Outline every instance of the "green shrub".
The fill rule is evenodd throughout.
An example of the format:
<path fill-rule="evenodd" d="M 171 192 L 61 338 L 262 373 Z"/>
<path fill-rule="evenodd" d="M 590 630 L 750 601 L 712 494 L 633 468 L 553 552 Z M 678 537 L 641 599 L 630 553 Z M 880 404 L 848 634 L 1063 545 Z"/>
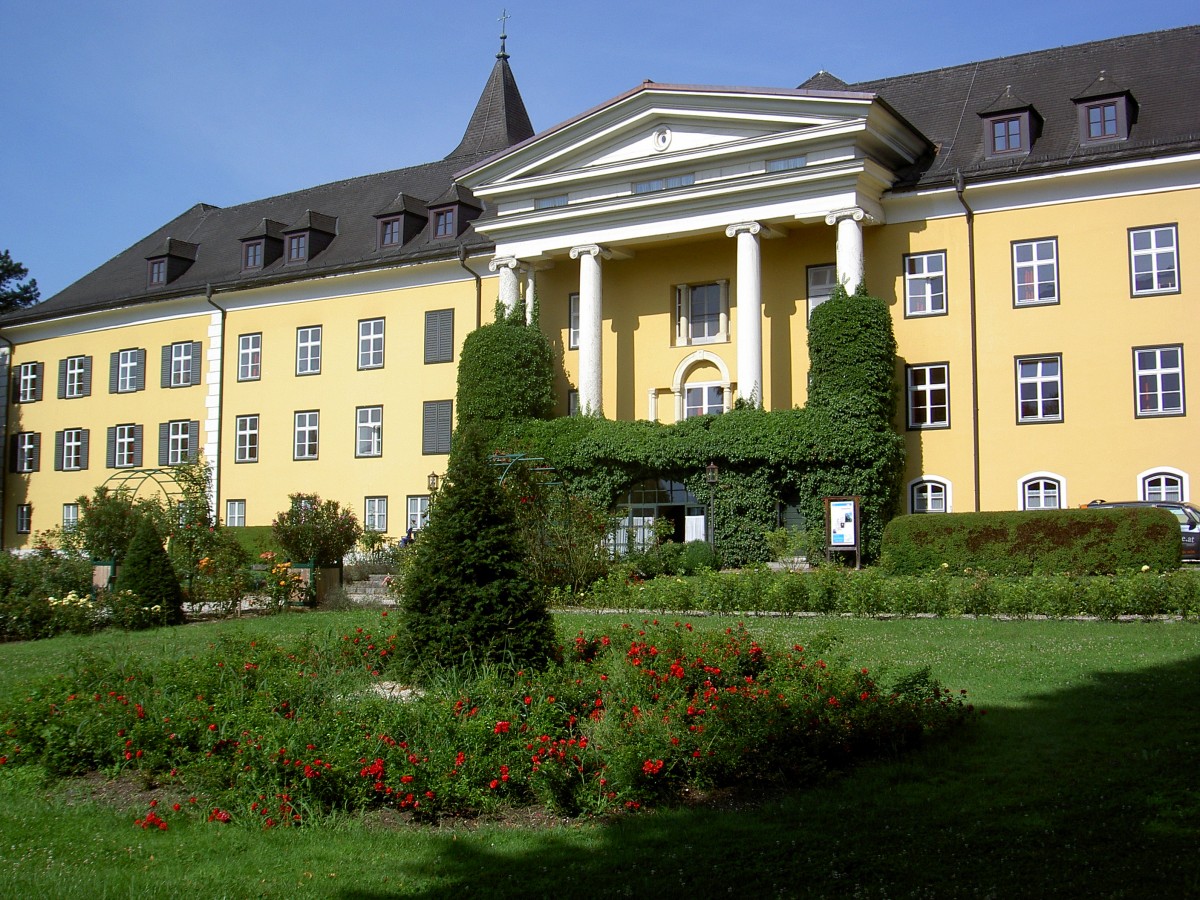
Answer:
<path fill-rule="evenodd" d="M 1140 571 L 1111 576 L 1036 575 L 1026 576 L 993 575 L 970 569 L 956 573 L 944 568 L 919 576 L 890 576 L 881 569 L 853 570 L 825 565 L 808 573 L 774 572 L 758 567 L 739 573 L 703 573 L 694 577 L 663 576 L 642 581 L 618 570 L 593 585 L 589 592 L 572 597 L 572 604 L 595 608 L 663 611 L 759 612 L 872 615 L 915 615 L 1092 616 L 1110 618 L 1127 615 L 1200 616 L 1200 569 L 1160 574 Z"/>
<path fill-rule="evenodd" d="M 273 536 L 286 555 L 296 563 L 313 563 L 319 567 L 339 566 L 358 540 L 362 530 L 353 512 L 342 508 L 337 501 L 323 500 L 316 494 L 294 493 L 289 495 L 290 507 L 277 515 L 272 526 Z"/>
<path fill-rule="evenodd" d="M 553 628 L 541 589 L 530 575 L 517 529 L 512 502 L 500 486 L 479 429 L 469 425 L 458 429 L 443 488 L 432 498 L 428 522 L 411 551 L 414 557 L 404 572 L 401 619 L 418 661 L 430 669 L 459 665 L 465 661 L 510 664 L 516 667 L 545 667 L 552 653 Z"/>
<path fill-rule="evenodd" d="M 57 608 L 48 602 L 50 598 L 61 600 L 71 596 L 87 598 L 91 587 L 91 564 L 81 556 L 62 555 L 49 550 L 23 556 L 0 552 L 0 638 L 26 640 L 52 636 L 65 631 L 81 630 L 74 624 L 79 610 L 66 607 Z"/>
<path fill-rule="evenodd" d="M 1177 520 L 1167 511 L 1153 508 L 967 513 L 901 516 L 892 520 L 885 531 L 881 566 L 893 574 L 918 574 L 944 567 L 954 571 L 980 569 L 995 574 L 1067 573 L 1080 574 L 1104 574 L 1143 569 L 1158 572 L 1172 571 L 1180 566 L 1181 544 Z"/>
<path fill-rule="evenodd" d="M 109 596 L 107 604 L 113 623 L 123 627 L 133 629 L 162 624 L 177 624 L 183 621 L 183 593 L 174 569 L 154 523 L 149 517 L 143 517 L 127 550 L 117 580 L 117 590 Z"/>
<path fill-rule="evenodd" d="M 457 377 L 456 407 L 459 425 L 474 424 L 490 434 L 498 424 L 512 420 L 548 418 L 554 409 L 554 378 L 553 355 L 548 341 L 536 323 L 527 326 L 522 320 L 499 321 L 481 326 L 467 335 L 460 352 Z"/>

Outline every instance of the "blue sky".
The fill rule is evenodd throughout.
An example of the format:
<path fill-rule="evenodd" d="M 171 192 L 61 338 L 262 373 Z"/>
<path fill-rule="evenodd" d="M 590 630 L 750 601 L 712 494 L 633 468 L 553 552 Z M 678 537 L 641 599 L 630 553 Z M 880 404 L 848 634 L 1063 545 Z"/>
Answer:
<path fill-rule="evenodd" d="M 1193 0 L 1092 0 L 1086 3 L 1039 0 L 841 3 L 616 0 L 516 0 L 415 3 L 410 0 L 154 0 L 0 0 L 4 134 L 0 141 L 0 246 L 26 265 L 47 298 L 199 201 L 223 207 L 335 180 L 440 159 L 455 147 L 494 62 L 505 1 L 510 62 L 536 130 L 551 126 L 649 79 L 662 82 L 793 87 L 821 68 L 850 82 L 1200 22 Z"/>

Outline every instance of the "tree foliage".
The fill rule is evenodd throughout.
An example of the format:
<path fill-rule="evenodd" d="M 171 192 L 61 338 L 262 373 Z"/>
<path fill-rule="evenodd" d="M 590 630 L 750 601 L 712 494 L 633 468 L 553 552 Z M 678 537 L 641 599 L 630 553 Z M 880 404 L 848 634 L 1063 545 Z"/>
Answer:
<path fill-rule="evenodd" d="M 143 516 L 138 523 L 135 533 L 124 556 L 124 560 L 117 581 L 118 590 L 132 592 L 144 607 L 161 606 L 162 620 L 169 624 L 177 624 L 183 620 L 182 602 L 183 594 L 179 581 L 164 546 L 158 528 L 150 517 Z"/>
<path fill-rule="evenodd" d="M 136 498 L 127 490 L 113 490 L 98 485 L 91 496 L 83 495 L 77 498 L 79 517 L 75 529 L 63 538 L 77 542 L 92 560 L 122 562 L 141 521 L 146 517 L 158 519 L 162 509 L 151 501 Z"/>
<path fill-rule="evenodd" d="M 12 258 L 8 249 L 0 251 L 0 313 L 5 313 L 32 305 L 39 300 L 40 295 L 35 278 L 22 284 L 21 281 L 27 277 L 28 271 L 26 267 Z"/>
<path fill-rule="evenodd" d="M 482 326 L 468 334 L 461 349 L 457 379 L 457 412 L 459 427 L 473 423 L 491 434 L 503 422 L 550 417 L 554 407 L 554 361 L 551 346 L 535 321 L 525 324 L 524 306 L 519 306 L 509 317 L 499 316 L 496 322 Z"/>
<path fill-rule="evenodd" d="M 515 667 L 541 667 L 549 660 L 553 646 L 553 628 L 543 595 L 529 573 L 510 498 L 499 485 L 496 469 L 490 462 L 483 435 L 475 425 L 465 425 L 457 432 L 444 483 L 432 501 L 428 521 L 411 551 L 415 556 L 403 575 L 401 620 L 420 663 L 432 666 L 453 666 L 465 661 L 511 664 Z"/>
<path fill-rule="evenodd" d="M 340 564 L 343 558 L 354 546 L 363 531 L 353 512 L 342 508 L 337 501 L 323 500 L 316 494 L 294 493 L 289 495 L 290 507 L 279 513 L 272 524 L 273 535 L 278 543 L 291 558 L 291 562 L 313 562 L 318 566 L 334 566 Z"/>

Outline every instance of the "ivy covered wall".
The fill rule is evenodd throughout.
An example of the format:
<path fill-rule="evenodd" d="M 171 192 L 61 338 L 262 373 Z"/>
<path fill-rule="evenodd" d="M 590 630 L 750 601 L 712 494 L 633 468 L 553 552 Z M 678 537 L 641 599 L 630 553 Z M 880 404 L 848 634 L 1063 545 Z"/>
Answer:
<path fill-rule="evenodd" d="M 550 368 L 513 366 L 511 358 L 494 355 L 541 341 L 549 349 L 538 327 L 527 327 L 515 316 L 485 328 L 522 333 L 478 342 L 481 351 L 469 364 L 466 345 L 459 380 L 459 410 L 488 410 L 495 450 L 524 453 L 551 461 L 571 491 L 612 506 L 633 485 L 650 477 L 682 482 L 702 504 L 713 500 L 717 547 L 729 566 L 768 558 L 764 532 L 775 528 L 779 503 L 798 505 L 814 538 L 823 534 L 823 496 L 860 496 L 862 500 L 862 541 L 866 557 L 877 557 L 884 526 L 897 512 L 904 461 L 903 439 L 893 430 L 895 342 L 887 304 L 861 290 L 851 297 L 841 289 L 812 313 L 808 335 L 811 380 L 807 407 L 772 411 L 742 406 L 722 415 L 697 417 L 671 425 L 640 421 L 611 421 L 595 417 L 530 418 L 515 411 L 521 397 L 542 398 L 553 387 Z M 721 468 L 714 498 L 703 474 L 711 461 Z M 527 381 L 520 387 L 505 386 L 519 372 Z M 517 414 L 494 415 L 499 407 Z"/>

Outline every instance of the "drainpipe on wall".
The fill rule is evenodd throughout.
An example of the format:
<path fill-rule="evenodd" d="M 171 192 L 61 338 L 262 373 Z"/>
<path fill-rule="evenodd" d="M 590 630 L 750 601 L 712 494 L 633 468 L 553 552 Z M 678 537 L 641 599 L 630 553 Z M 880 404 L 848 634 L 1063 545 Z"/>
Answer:
<path fill-rule="evenodd" d="M 224 395 L 225 381 L 226 339 L 226 324 L 227 310 L 214 302 L 212 284 L 206 284 L 205 301 L 220 312 L 220 346 L 218 397 L 217 410 L 216 463 L 214 467 L 213 490 L 213 511 L 214 522 L 219 520 L 220 500 L 221 492 L 220 486 L 222 469 L 221 452 L 222 448 Z"/>
<path fill-rule="evenodd" d="M 979 405 L 978 372 L 978 343 L 976 303 L 975 245 L 974 212 L 965 199 L 966 182 L 960 170 L 955 171 L 955 190 L 958 200 L 964 209 L 967 228 L 968 251 L 969 300 L 970 354 L 970 371 L 972 402 L 972 447 L 974 511 L 979 512 L 981 508 L 980 493 L 981 473 L 980 458 Z"/>
<path fill-rule="evenodd" d="M 466 270 L 474 278 L 476 287 L 476 326 L 477 330 L 482 324 L 482 281 L 481 276 L 468 266 L 466 262 L 467 258 L 467 252 L 465 247 L 461 242 L 458 246 L 458 259 L 460 266 Z"/>
<path fill-rule="evenodd" d="M 7 456 L 9 440 L 8 427 L 8 407 L 12 395 L 11 386 L 11 369 L 15 348 L 14 344 L 1 334 L 0 339 L 8 348 L 8 360 L 4 368 L 4 376 L 0 384 L 3 388 L 4 394 L 4 403 L 3 418 L 0 422 L 0 448 L 5 458 L 0 459 L 0 551 L 5 549 L 5 534 L 7 499 L 7 475 L 8 469 Z"/>

